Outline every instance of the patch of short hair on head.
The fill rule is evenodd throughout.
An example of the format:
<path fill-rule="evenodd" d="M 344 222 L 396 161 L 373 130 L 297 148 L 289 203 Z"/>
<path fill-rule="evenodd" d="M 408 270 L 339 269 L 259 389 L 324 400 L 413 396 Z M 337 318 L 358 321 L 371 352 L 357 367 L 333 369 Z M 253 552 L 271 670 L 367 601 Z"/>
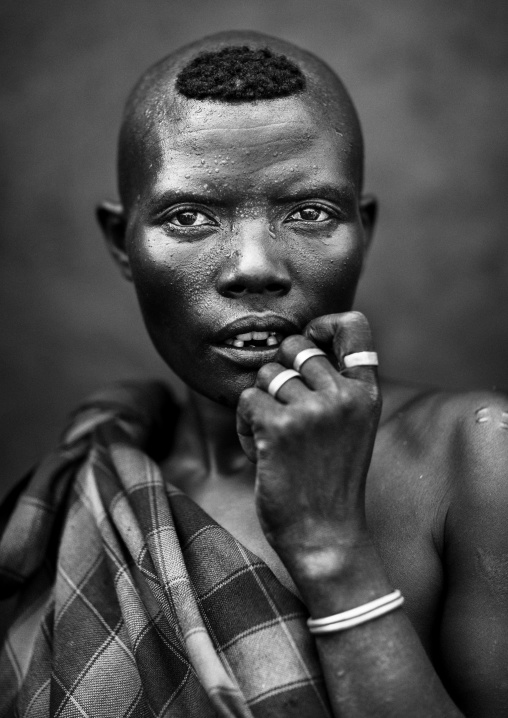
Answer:
<path fill-rule="evenodd" d="M 268 48 L 253 50 L 246 46 L 231 46 L 218 51 L 201 53 L 182 69 L 176 80 L 176 89 L 186 97 L 196 99 L 212 99 L 221 101 L 250 101 L 283 97 L 292 95 L 305 90 L 305 78 L 299 67 L 284 55 L 272 53 Z"/>

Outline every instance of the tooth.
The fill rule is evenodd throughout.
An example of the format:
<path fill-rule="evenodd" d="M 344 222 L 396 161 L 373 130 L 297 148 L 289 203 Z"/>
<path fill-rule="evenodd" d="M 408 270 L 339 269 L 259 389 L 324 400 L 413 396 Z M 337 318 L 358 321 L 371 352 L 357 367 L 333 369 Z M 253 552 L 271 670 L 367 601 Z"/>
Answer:
<path fill-rule="evenodd" d="M 270 334 L 266 331 L 257 331 L 259 332 L 254 331 L 252 334 L 252 338 L 255 340 L 266 340 Z"/>
<path fill-rule="evenodd" d="M 278 344 L 279 343 L 276 337 L 276 336 L 271 335 L 267 338 L 266 342 L 268 346 L 273 346 Z"/>
<path fill-rule="evenodd" d="M 239 348 L 243 348 L 244 346 L 244 341 L 235 338 L 233 341 L 233 346 Z"/>
<path fill-rule="evenodd" d="M 252 339 L 252 332 L 248 332 L 242 334 L 236 335 L 236 339 L 242 341 L 251 341 Z"/>

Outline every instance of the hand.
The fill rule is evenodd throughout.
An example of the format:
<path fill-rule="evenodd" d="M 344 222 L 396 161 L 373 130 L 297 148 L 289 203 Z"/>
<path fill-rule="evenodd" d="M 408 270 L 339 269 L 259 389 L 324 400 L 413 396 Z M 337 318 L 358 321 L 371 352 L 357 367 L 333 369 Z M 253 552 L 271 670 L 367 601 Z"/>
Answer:
<path fill-rule="evenodd" d="M 303 336 L 291 336 L 282 341 L 275 362 L 264 365 L 258 373 L 255 386 L 242 392 L 237 411 L 237 428 L 242 447 L 251 460 L 256 461 L 256 504 L 261 525 L 268 540 L 290 570 L 314 551 L 359 546 L 369 540 L 365 517 L 365 481 L 371 458 L 381 407 L 381 400 L 375 367 L 356 367 L 340 373 L 343 356 L 357 351 L 372 350 L 371 332 L 365 317 L 357 311 L 315 318 L 306 328 Z M 306 361 L 300 370 L 301 378 L 289 379 L 274 398 L 267 393 L 268 385 L 277 374 L 292 366 L 296 355 L 304 349 L 317 346 L 327 352 L 330 357 L 316 356 Z"/>

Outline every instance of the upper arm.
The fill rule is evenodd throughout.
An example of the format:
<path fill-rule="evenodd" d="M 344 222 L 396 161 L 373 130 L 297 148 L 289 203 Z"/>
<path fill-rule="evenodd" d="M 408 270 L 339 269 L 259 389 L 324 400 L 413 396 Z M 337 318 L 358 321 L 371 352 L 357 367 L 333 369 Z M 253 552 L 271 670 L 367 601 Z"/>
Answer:
<path fill-rule="evenodd" d="M 467 716 L 493 716 L 508 715 L 508 401 L 499 396 L 487 395 L 483 397 L 472 398 L 460 407 L 460 414 L 454 428 L 449 459 L 450 503 L 446 520 L 444 552 L 446 590 L 440 637 L 440 650 L 444 679 L 451 694 Z"/>

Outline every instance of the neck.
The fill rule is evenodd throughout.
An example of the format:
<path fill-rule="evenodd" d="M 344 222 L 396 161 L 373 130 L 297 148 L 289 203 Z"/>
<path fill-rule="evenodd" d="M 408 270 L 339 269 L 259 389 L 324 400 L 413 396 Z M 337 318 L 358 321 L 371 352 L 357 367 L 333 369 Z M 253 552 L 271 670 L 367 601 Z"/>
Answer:
<path fill-rule="evenodd" d="M 208 479 L 237 479 L 240 475 L 251 480 L 254 473 L 251 464 L 245 455 L 239 442 L 236 430 L 236 411 L 223 406 L 191 390 L 189 394 L 189 400 L 182 414 L 175 439 L 173 457 L 187 465 L 193 465 L 193 475 Z"/>

